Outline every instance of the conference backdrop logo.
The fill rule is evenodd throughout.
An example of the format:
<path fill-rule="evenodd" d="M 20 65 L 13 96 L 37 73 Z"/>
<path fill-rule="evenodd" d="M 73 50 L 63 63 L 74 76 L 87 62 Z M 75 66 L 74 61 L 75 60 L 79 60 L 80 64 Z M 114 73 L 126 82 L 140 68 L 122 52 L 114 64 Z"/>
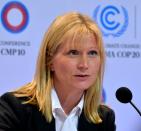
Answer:
<path fill-rule="evenodd" d="M 18 33 L 23 31 L 27 26 L 29 21 L 29 16 L 28 11 L 24 4 L 20 3 L 22 2 L 13 1 L 8 3 L 3 7 L 2 11 L 1 16 L 2 23 L 5 29 L 10 32 L 14 33 Z M 14 15 L 15 12 L 16 18 Z M 9 15 L 11 14 L 13 13 L 13 15 Z M 13 16 L 14 18 L 14 19 L 12 18 Z"/>
<path fill-rule="evenodd" d="M 13 34 L 12 35 L 16 35 L 22 32 L 27 28 L 29 21 L 29 15 L 28 10 L 24 4 L 20 2 L 16 1 L 11 1 L 9 2 L 8 2 L 2 6 L 1 15 L 1 22 L 6 31 L 7 31 Z M 0 55 L 5 56 L 24 56 L 26 55 L 28 50 L 29 50 L 30 44 L 31 44 L 29 40 L 25 40 L 27 41 L 20 39 L 21 40 L 17 40 L 19 39 L 13 40 L 8 39 L 11 37 L 11 35 L 11 34 L 8 34 L 5 39 L 6 40 L 0 40 Z M 9 37 L 8 35 L 10 35 Z"/>
<path fill-rule="evenodd" d="M 104 7 L 100 5 L 98 5 L 95 9 L 93 15 L 93 17 L 97 23 L 99 25 L 104 36 L 109 37 L 107 36 L 119 37 L 125 32 L 128 26 L 129 19 L 127 10 L 122 6 L 120 6 L 108 5 Z"/>

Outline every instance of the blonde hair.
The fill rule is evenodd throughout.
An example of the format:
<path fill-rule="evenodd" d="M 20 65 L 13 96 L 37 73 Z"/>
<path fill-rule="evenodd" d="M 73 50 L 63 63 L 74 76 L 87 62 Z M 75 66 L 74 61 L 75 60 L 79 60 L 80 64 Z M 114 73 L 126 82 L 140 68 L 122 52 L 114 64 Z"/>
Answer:
<path fill-rule="evenodd" d="M 43 40 L 38 57 L 35 76 L 32 82 L 18 89 L 14 92 L 15 96 L 20 97 L 28 97 L 29 99 L 24 103 L 27 103 L 34 104 L 38 106 L 40 111 L 42 112 L 48 122 L 51 122 L 52 118 L 52 114 L 51 95 L 51 89 L 53 85 L 52 78 L 52 73 L 50 69 L 50 66 L 54 55 L 56 51 L 62 42 L 66 39 L 71 37 L 74 41 L 78 39 L 78 36 L 80 40 L 82 35 L 82 37 L 87 34 L 92 34 L 95 36 L 99 50 L 100 54 L 101 66 L 99 72 L 99 73 L 95 82 L 85 93 L 84 106 L 84 112 L 87 119 L 91 122 L 95 123 L 99 123 L 102 121 L 98 113 L 98 108 L 100 104 L 101 98 L 101 88 L 104 66 L 104 48 L 103 46 L 101 33 L 98 27 L 94 21 L 89 17 L 86 15 L 81 14 L 76 12 L 71 12 L 64 15 L 60 16 L 57 17 L 53 22 L 46 33 Z"/>

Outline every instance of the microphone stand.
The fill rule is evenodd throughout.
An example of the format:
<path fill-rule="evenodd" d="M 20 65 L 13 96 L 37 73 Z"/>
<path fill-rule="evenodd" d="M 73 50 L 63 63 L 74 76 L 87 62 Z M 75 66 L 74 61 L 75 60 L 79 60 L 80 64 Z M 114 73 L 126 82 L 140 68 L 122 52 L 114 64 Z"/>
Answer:
<path fill-rule="evenodd" d="M 132 105 L 139 114 L 141 117 L 141 112 L 139 110 L 134 104 L 132 101 L 128 102 Z"/>

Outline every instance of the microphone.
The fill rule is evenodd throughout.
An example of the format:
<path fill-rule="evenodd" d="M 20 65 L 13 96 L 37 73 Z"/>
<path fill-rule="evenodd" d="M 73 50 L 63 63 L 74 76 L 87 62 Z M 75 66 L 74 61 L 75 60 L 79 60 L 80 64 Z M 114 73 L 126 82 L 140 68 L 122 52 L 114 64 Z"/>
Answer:
<path fill-rule="evenodd" d="M 116 98 L 122 103 L 130 103 L 135 109 L 139 114 L 141 117 L 141 112 L 139 110 L 134 104 L 132 101 L 131 102 L 133 95 L 132 97 L 132 92 L 126 87 L 119 87 L 121 88 L 117 89 L 116 94 Z"/>

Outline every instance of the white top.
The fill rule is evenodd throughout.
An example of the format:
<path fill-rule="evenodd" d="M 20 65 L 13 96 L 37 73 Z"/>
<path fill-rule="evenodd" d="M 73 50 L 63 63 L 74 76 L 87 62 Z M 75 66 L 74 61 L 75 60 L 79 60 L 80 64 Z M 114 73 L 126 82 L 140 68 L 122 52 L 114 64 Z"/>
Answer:
<path fill-rule="evenodd" d="M 82 98 L 76 107 L 73 108 L 69 115 L 66 114 L 61 106 L 59 99 L 55 90 L 56 89 L 52 89 L 51 95 L 52 101 L 52 109 L 53 115 L 55 119 L 55 121 L 56 131 L 77 131 L 78 119 L 82 111 L 84 101 L 84 97 L 82 97 Z"/>

